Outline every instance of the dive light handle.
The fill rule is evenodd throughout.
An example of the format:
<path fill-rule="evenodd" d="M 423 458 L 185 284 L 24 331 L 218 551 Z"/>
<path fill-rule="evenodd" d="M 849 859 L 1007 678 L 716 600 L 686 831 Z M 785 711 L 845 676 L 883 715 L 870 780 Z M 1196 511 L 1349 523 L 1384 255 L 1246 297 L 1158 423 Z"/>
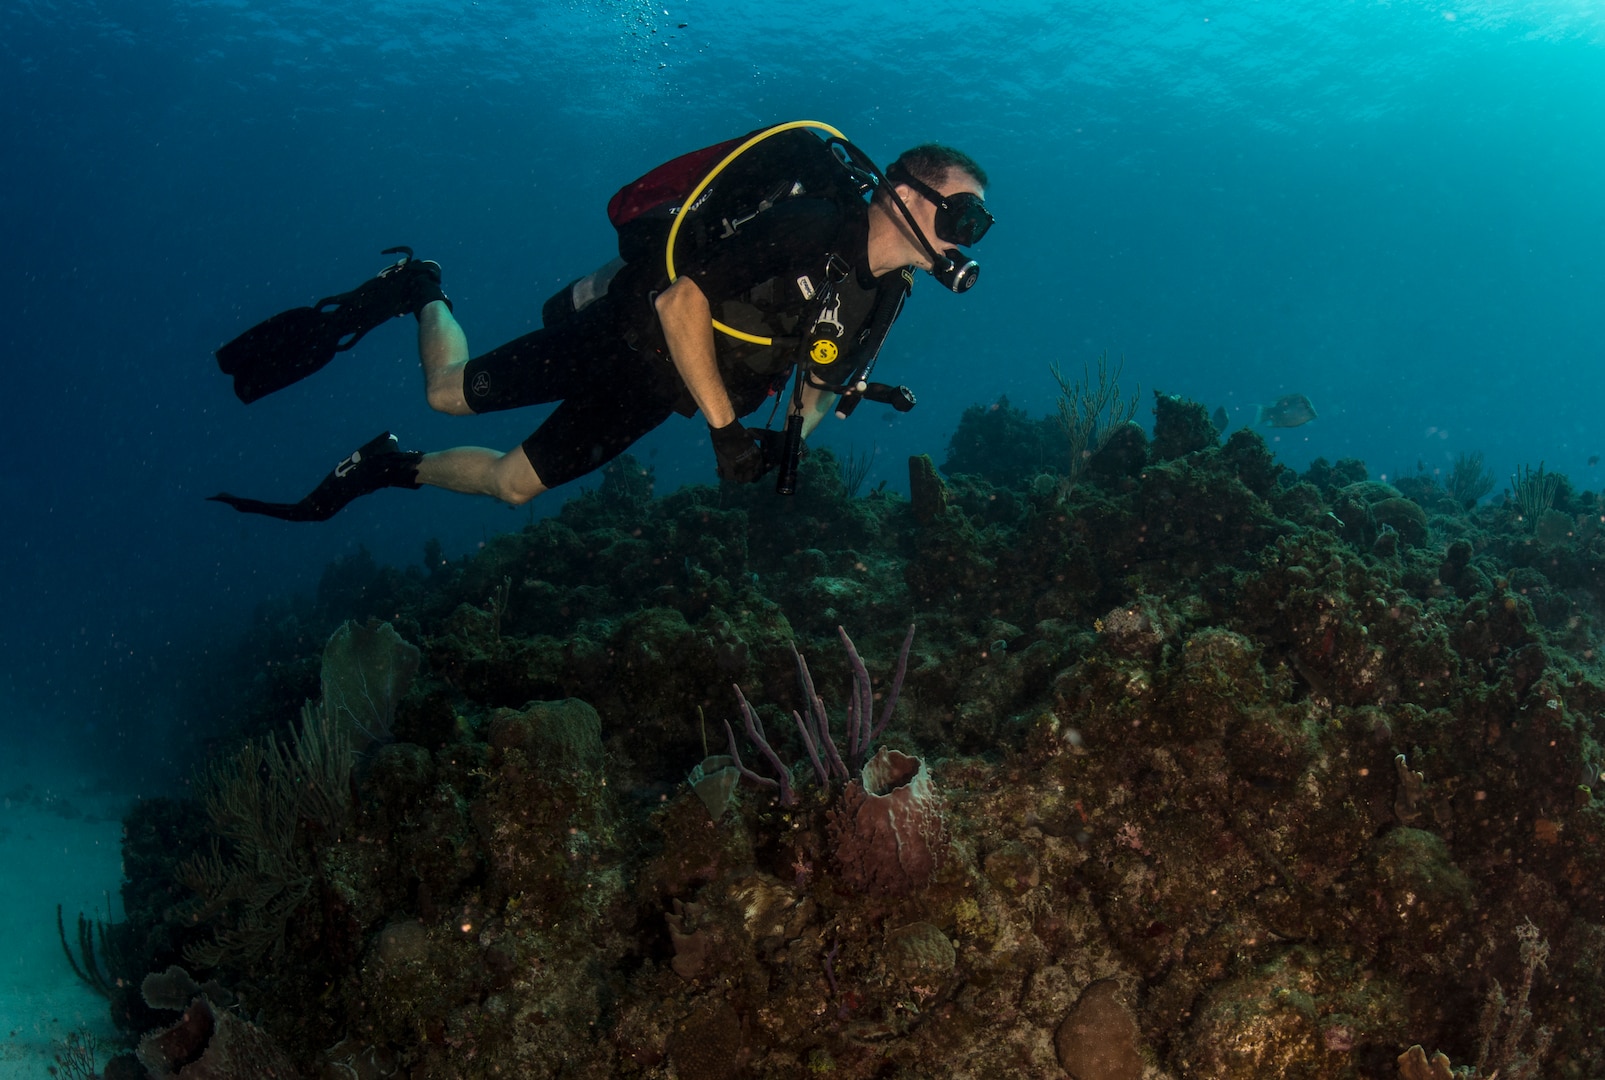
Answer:
<path fill-rule="evenodd" d="M 914 393 L 906 386 L 875 383 L 871 383 L 865 392 L 865 397 L 875 402 L 891 405 L 896 412 L 907 412 L 913 409 L 917 403 Z"/>
<path fill-rule="evenodd" d="M 797 413 L 787 416 L 776 482 L 776 493 L 782 495 L 794 495 L 797 488 L 799 465 L 803 443 L 803 417 Z"/>
<path fill-rule="evenodd" d="M 834 414 L 839 418 L 845 419 L 851 415 L 861 400 L 869 400 L 877 403 L 890 405 L 898 412 L 907 412 L 914 408 L 916 401 L 915 395 L 907 386 L 878 383 L 863 384 L 863 389 L 849 390 L 840 397 Z"/>

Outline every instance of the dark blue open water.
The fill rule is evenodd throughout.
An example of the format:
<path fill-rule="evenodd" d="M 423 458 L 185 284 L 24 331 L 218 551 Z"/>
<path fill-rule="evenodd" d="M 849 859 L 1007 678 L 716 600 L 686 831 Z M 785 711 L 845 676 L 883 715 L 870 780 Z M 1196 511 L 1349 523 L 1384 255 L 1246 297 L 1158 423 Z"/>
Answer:
<path fill-rule="evenodd" d="M 619 184 L 672 154 L 784 118 L 826 119 L 884 161 L 918 140 L 941 139 L 965 148 L 990 171 L 998 225 L 981 249 L 983 284 L 962 299 L 922 287 L 883 357 L 881 373 L 916 388 L 919 410 L 895 420 L 872 408 L 821 429 L 820 442 L 878 452 L 871 481 L 904 485 L 908 453 L 941 453 L 963 407 L 1003 395 L 1039 414 L 1055 400 L 1047 365 L 1124 354 L 1127 382 L 1230 407 L 1234 424 L 1284 392 L 1308 393 L 1322 415 L 1274 444 L 1288 464 L 1355 455 L 1379 474 L 1445 467 L 1459 451 L 1482 450 L 1498 476 L 1540 461 L 1596 488 L 1605 328 L 1605 15 L 1584 2 L 1348 2 L 991 4 L 632 2 L 85 2 L 6 1 L 0 12 L 0 295 L 4 297 L 0 584 L 0 730 L 15 742 L 49 729 L 152 770 L 187 733 L 171 719 L 194 667 L 238 632 L 264 597 L 313 587 L 329 559 L 365 546 L 383 561 L 414 562 L 431 536 L 456 555 L 530 514 L 435 491 L 379 494 L 318 527 L 245 518 L 201 499 L 219 489 L 293 499 L 353 446 L 390 426 L 411 446 L 516 444 L 539 418 L 529 412 L 458 421 L 429 413 L 420 396 L 410 321 L 384 327 L 322 375 L 247 409 L 233 398 L 209 351 L 267 313 L 351 287 L 383 265 L 378 250 L 402 242 L 439 261 L 472 347 L 480 351 L 535 326 L 544 297 L 611 254 L 604 201 Z M 701 423 L 675 420 L 638 448 L 666 488 L 713 477 Z"/>

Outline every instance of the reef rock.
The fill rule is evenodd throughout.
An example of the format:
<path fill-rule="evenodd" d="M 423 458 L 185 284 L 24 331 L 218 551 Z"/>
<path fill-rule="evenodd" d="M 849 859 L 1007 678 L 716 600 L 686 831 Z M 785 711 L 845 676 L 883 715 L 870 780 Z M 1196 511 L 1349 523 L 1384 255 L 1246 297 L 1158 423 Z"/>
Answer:
<path fill-rule="evenodd" d="M 1177 395 L 1164 395 L 1156 389 L 1154 413 L 1155 418 L 1152 454 L 1156 461 L 1168 461 L 1216 445 L 1217 435 L 1205 406 Z"/>
<path fill-rule="evenodd" d="M 724 1080 L 737 1074 L 743 1054 L 743 1038 L 740 1018 L 728 1003 L 710 1001 L 704 1004 L 676 1025 L 668 1040 L 668 1053 L 678 1075 L 686 1080 Z"/>
<path fill-rule="evenodd" d="M 948 508 L 948 491 L 937 472 L 934 464 L 928 455 L 916 455 L 909 458 L 911 502 L 916 519 L 923 525 L 928 525 L 945 516 Z"/>
<path fill-rule="evenodd" d="M 1184 1075 L 1209 1080 L 1253 1076 L 1291 1076 L 1327 1078 L 1354 1076 L 1369 1048 L 1404 1045 L 1408 1012 L 1402 987 L 1387 974 L 1352 960 L 1343 948 L 1318 949 L 1295 945 L 1251 972 L 1215 985 L 1199 1002 L 1179 1055 Z"/>

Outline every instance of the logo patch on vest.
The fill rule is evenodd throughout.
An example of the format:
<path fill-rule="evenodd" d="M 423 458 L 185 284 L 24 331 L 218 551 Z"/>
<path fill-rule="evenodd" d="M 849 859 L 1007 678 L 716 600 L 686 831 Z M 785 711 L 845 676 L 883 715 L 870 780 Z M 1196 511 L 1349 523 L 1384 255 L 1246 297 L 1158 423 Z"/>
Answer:
<path fill-rule="evenodd" d="M 828 365 L 835 362 L 839 354 L 838 348 L 834 342 L 828 339 L 819 339 L 812 344 L 809 355 L 813 362 L 820 365 Z"/>

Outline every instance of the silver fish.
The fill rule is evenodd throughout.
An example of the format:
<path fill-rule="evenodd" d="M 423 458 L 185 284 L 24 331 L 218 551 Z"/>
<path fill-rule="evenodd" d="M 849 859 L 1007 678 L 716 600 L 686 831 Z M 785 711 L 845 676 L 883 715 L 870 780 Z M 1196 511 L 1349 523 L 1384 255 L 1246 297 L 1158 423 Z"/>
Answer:
<path fill-rule="evenodd" d="M 1264 425 L 1281 428 L 1297 427 L 1317 418 L 1317 414 L 1310 400 L 1304 394 L 1291 394 L 1278 399 L 1274 404 L 1267 406 L 1256 406 L 1255 426 Z"/>

